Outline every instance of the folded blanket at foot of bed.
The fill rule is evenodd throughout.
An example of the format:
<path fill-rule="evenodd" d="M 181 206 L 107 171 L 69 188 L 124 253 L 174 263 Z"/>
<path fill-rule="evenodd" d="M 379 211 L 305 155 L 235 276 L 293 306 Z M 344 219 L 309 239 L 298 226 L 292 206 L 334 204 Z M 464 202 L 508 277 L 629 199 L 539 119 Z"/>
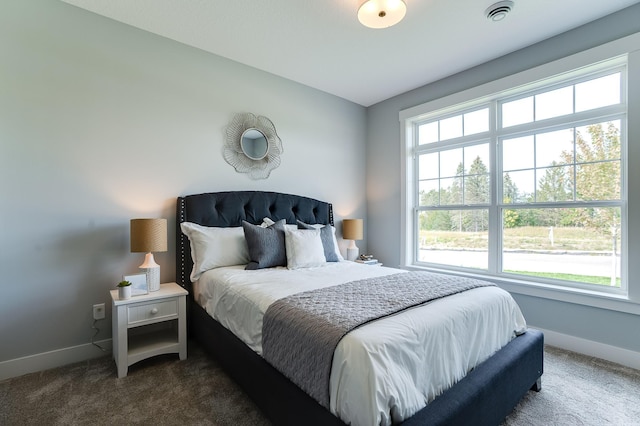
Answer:
<path fill-rule="evenodd" d="M 444 297 L 479 287 L 494 286 L 489 282 L 468 278 L 425 272 L 408 272 L 359 280 L 340 285 L 303 292 L 286 297 L 275 302 L 269 307 L 264 317 L 262 346 L 265 359 L 325 407 L 329 409 L 329 382 L 334 351 L 343 336 L 360 325 Z"/>

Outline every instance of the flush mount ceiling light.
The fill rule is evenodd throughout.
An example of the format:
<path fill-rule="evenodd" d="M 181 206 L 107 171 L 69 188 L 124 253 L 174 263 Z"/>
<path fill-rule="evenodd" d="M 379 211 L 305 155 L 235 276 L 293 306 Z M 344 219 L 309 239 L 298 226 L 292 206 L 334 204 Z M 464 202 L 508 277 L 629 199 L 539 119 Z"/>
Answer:
<path fill-rule="evenodd" d="M 485 14 L 488 19 L 495 22 L 503 20 L 514 7 L 514 2 L 509 0 L 504 0 L 491 5 L 485 10 Z"/>
<path fill-rule="evenodd" d="M 395 25 L 403 19 L 406 13 L 406 5 L 403 0 L 366 0 L 360 7 L 358 11 L 358 19 L 366 27 L 379 29 L 380 28 L 386 28 Z"/>

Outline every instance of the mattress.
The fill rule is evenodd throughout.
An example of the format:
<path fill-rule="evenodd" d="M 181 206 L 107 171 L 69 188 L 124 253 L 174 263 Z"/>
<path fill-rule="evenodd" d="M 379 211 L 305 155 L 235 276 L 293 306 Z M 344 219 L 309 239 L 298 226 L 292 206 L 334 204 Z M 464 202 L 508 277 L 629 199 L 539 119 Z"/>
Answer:
<path fill-rule="evenodd" d="M 518 306 L 509 294 L 497 287 L 482 287 L 434 301 L 364 325 L 347 334 L 340 342 L 334 354 L 330 383 L 330 411 L 349 425 L 388 425 L 408 418 L 463 377 L 474 367 L 489 357 L 513 338 L 526 330 L 526 324 Z M 217 268 L 206 272 L 194 285 L 194 298 L 211 316 L 232 332 L 258 354 L 262 353 L 262 319 L 269 305 L 278 299 L 300 292 L 334 285 L 359 279 L 404 272 L 398 269 L 364 265 L 346 261 L 325 264 L 319 267 L 290 270 L 283 267 L 251 271 L 245 271 L 243 266 Z"/>

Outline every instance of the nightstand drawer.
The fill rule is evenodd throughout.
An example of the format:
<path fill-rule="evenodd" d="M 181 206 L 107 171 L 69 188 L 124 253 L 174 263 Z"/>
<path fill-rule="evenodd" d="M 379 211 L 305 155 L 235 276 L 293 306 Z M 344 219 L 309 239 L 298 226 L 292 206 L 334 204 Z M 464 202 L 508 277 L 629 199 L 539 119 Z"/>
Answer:
<path fill-rule="evenodd" d="M 178 300 L 174 298 L 166 301 L 163 301 L 134 306 L 128 306 L 128 325 L 136 325 L 140 323 L 145 323 L 154 322 L 158 320 L 164 320 L 168 317 L 178 317 Z"/>

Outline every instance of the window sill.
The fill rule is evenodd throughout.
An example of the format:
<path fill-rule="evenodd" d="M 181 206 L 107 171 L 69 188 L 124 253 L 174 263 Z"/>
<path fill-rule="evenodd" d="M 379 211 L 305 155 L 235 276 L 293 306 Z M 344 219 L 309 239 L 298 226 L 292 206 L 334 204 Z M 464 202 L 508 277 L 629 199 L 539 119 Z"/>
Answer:
<path fill-rule="evenodd" d="M 598 308 L 639 315 L 640 313 L 640 303 L 631 300 L 627 295 L 609 294 L 580 289 L 556 286 L 548 284 L 517 280 L 492 275 L 478 274 L 412 265 L 406 265 L 403 269 L 419 271 L 420 270 L 462 276 L 479 279 L 487 280 L 493 282 L 508 292 L 518 294 L 583 305 Z"/>

